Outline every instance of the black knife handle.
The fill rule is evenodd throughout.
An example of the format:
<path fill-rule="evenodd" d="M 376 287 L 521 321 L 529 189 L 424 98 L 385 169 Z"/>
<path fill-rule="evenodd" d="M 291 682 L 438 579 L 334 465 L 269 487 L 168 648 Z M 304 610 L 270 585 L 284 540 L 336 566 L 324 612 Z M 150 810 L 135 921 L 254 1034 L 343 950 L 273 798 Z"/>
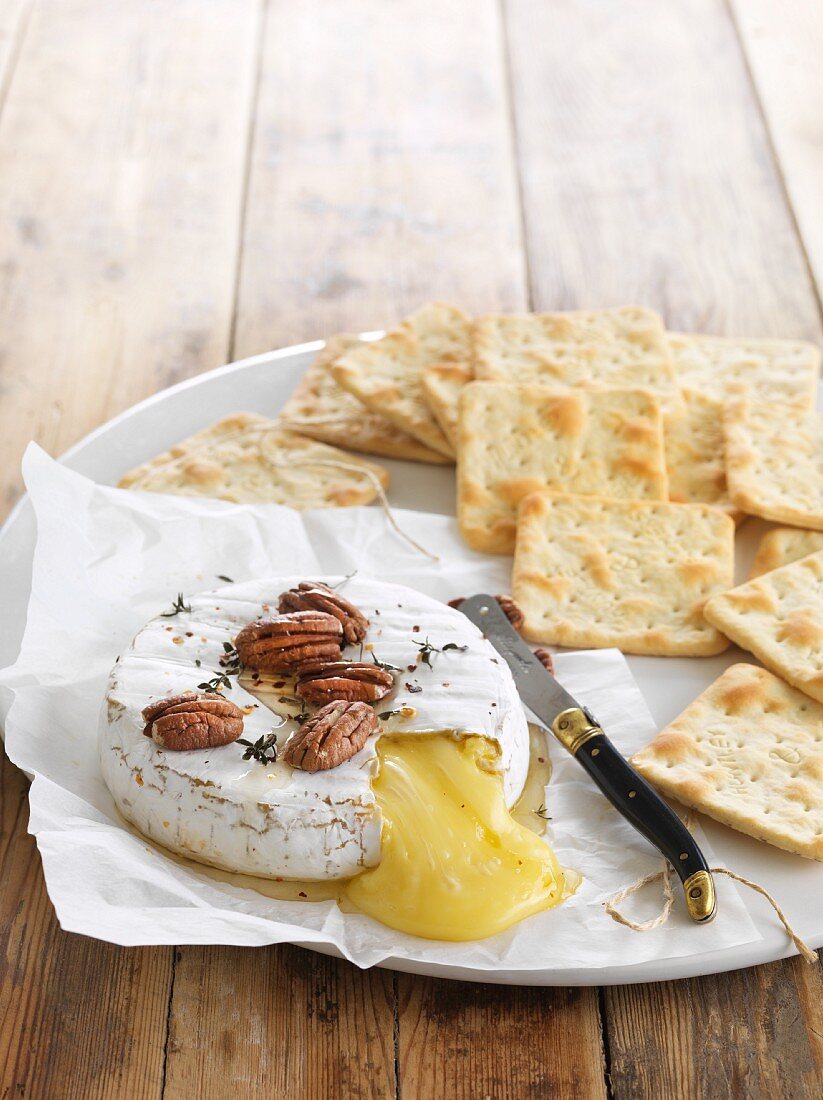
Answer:
<path fill-rule="evenodd" d="M 675 813 L 631 766 L 608 738 L 590 714 L 582 708 L 570 708 L 557 715 L 552 726 L 555 736 L 585 769 L 606 797 L 631 824 L 655 846 L 674 868 L 682 883 L 688 912 L 694 921 L 709 922 L 716 913 L 716 900 L 713 880 L 707 863 L 692 835 Z"/>

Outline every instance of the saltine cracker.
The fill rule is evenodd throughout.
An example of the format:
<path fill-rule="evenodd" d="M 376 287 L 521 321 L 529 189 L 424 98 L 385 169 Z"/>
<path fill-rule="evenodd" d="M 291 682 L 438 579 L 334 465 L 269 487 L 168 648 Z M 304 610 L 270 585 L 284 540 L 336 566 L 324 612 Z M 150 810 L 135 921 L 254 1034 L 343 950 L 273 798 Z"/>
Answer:
<path fill-rule="evenodd" d="M 448 464 L 450 460 L 406 433 L 389 420 L 366 407 L 337 383 L 330 371 L 330 365 L 346 352 L 363 344 L 357 337 L 341 334 L 330 338 L 306 371 L 277 417 L 282 425 L 290 430 L 328 444 L 350 450 L 392 458 L 435 464 Z"/>
<path fill-rule="evenodd" d="M 458 409 L 460 392 L 473 378 L 473 370 L 469 365 L 457 363 L 438 363 L 425 366 L 421 373 L 421 381 L 425 398 L 437 422 L 453 448 L 457 450 L 458 428 Z"/>
<path fill-rule="evenodd" d="M 744 384 L 755 399 L 800 406 L 809 409 L 814 406 L 822 352 L 809 342 L 776 339 L 730 338 L 709 335 L 668 332 L 668 338 L 679 383 L 682 387 L 696 389 L 718 400 L 723 400 L 729 385 Z"/>
<path fill-rule="evenodd" d="M 707 503 L 723 509 L 739 522 L 744 514 L 732 504 L 728 494 L 724 454 L 723 415 L 722 403 L 696 390 L 683 389 L 684 410 L 664 416 L 664 436 L 670 500 L 681 503 Z"/>
<path fill-rule="evenodd" d="M 823 707 L 760 667 L 742 663 L 731 666 L 631 761 L 638 771 L 662 793 L 747 835 L 809 858 L 823 861 Z"/>
<path fill-rule="evenodd" d="M 533 641 L 576 647 L 617 647 L 628 653 L 664 656 L 701 656 L 723 652 L 728 640 L 705 620 L 702 611 L 706 599 L 732 584 L 734 524 L 729 515 L 705 505 L 619 500 L 538 492 L 526 498 L 520 505 L 512 588 L 513 598 L 525 615 L 524 634 Z"/>
<path fill-rule="evenodd" d="M 823 551 L 819 551 L 760 576 L 726 592 L 714 596 L 706 603 L 705 617 L 731 639 L 759 659 L 763 664 L 795 687 L 823 703 Z"/>
<path fill-rule="evenodd" d="M 778 527 L 770 530 L 764 534 L 759 544 L 749 577 L 751 579 L 823 549 L 823 532 L 790 527 Z"/>
<path fill-rule="evenodd" d="M 668 491 L 662 433 L 662 419 L 656 397 L 645 391 L 608 389 L 590 390 L 558 389 L 543 385 L 513 385 L 475 381 L 464 387 L 459 400 L 458 462 L 458 520 L 462 536 L 475 549 L 496 553 L 511 553 L 514 547 L 518 502 L 529 493 L 547 488 L 575 493 L 635 499 L 666 500 Z"/>
<path fill-rule="evenodd" d="M 680 406 L 679 392 L 663 322 L 657 313 L 638 307 L 546 313 L 490 315 L 477 319 L 473 331 L 475 376 L 480 379 L 517 383 L 543 383 L 573 386 L 594 384 L 622 388 L 645 388 L 657 393 L 662 405 L 673 408 Z"/>
<path fill-rule="evenodd" d="M 453 450 L 434 417 L 425 399 L 420 377 L 423 366 L 439 362 L 469 363 L 470 357 L 470 318 L 462 311 L 444 303 L 434 303 L 423 307 L 382 338 L 347 352 L 332 364 L 332 373 L 337 382 L 369 408 L 384 416 L 429 447 L 449 457 L 453 457 Z"/>
<path fill-rule="evenodd" d="M 789 406 L 754 401 L 746 395 L 737 394 L 726 403 L 723 421 L 729 494 L 735 506 L 746 512 L 781 523 L 823 531 L 823 414 L 802 411 Z"/>
<path fill-rule="evenodd" d="M 389 478 L 384 468 L 331 447 L 281 429 L 275 422 L 251 413 L 236 413 L 194 434 L 164 453 L 127 473 L 119 482 L 119 487 L 186 496 L 210 497 L 240 503 L 277 503 L 300 509 L 352 506 L 371 503 L 377 495 L 375 480 L 386 489 Z"/>

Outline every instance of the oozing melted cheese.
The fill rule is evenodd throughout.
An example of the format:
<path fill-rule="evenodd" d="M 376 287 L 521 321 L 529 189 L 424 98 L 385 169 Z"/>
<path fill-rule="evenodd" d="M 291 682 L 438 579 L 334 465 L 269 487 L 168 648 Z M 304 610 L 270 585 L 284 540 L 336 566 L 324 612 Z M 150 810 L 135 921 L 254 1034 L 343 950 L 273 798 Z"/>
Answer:
<path fill-rule="evenodd" d="M 382 737 L 378 743 L 379 772 L 372 785 L 383 819 L 380 864 L 349 881 L 344 894 L 358 909 L 386 925 L 425 938 L 455 941 L 486 938 L 537 912 L 558 905 L 564 896 L 564 876 L 550 847 L 543 839 L 514 820 L 507 808 L 494 745 L 483 737 L 471 736 L 459 740 L 445 733 L 422 737 Z"/>

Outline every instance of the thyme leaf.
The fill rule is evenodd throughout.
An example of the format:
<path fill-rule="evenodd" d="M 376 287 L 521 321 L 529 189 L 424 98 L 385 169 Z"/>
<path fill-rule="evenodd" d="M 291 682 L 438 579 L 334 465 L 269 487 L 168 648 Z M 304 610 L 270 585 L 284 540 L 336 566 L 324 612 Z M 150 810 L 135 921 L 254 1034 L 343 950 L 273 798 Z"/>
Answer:
<path fill-rule="evenodd" d="M 172 610 L 161 613 L 161 617 L 173 617 L 177 615 L 181 612 L 191 613 L 191 605 L 185 603 L 183 595 L 181 591 L 172 605 Z"/>
<path fill-rule="evenodd" d="M 545 804 L 541 804 L 538 808 L 533 811 L 535 815 L 546 821 L 552 820 L 548 813 L 547 808 Z"/>
<path fill-rule="evenodd" d="M 276 762 L 277 756 L 276 733 L 271 733 L 260 736 L 254 743 L 241 737 L 237 742 L 245 747 L 243 755 L 243 760 L 254 759 L 259 763 L 266 765 Z"/>
<path fill-rule="evenodd" d="M 419 649 L 418 659 L 429 668 L 433 668 L 432 661 L 432 655 L 436 653 L 441 653 L 451 651 L 466 652 L 469 645 L 459 645 L 453 642 L 450 642 L 441 647 L 434 645 L 427 636 L 423 642 L 414 640 L 413 642 Z"/>
<path fill-rule="evenodd" d="M 213 678 L 209 681 L 198 684 L 198 690 L 220 693 L 224 688 L 231 688 L 231 682 L 226 674 L 221 672 L 216 672 Z"/>
<path fill-rule="evenodd" d="M 403 670 L 400 667 L 387 662 L 380 661 L 374 652 L 371 653 L 373 662 L 376 666 L 386 671 L 393 672 L 399 672 Z"/>
<path fill-rule="evenodd" d="M 227 676 L 239 675 L 241 671 L 241 661 L 236 649 L 230 642 L 223 642 L 223 647 L 224 653 L 219 659 L 219 663 Z"/>

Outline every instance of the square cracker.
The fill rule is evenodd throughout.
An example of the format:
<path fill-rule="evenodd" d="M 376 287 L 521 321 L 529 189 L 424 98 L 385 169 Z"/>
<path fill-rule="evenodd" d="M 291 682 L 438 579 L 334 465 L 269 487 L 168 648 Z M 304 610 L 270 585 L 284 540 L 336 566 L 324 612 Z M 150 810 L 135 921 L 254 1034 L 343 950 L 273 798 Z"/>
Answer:
<path fill-rule="evenodd" d="M 547 488 L 575 493 L 637 499 L 668 499 L 661 415 L 656 398 L 646 391 L 558 389 L 542 385 L 511 385 L 487 382 L 469 383 L 460 394 L 458 446 L 458 518 L 462 536 L 474 549 L 509 554 L 514 548 L 518 502 L 529 493 Z"/>
<path fill-rule="evenodd" d="M 729 493 L 733 503 L 745 512 L 778 522 L 823 531 L 823 414 L 803 411 L 788 406 L 755 402 L 746 395 L 735 395 L 726 405 L 723 420 Z"/>
<path fill-rule="evenodd" d="M 809 409 L 814 406 L 821 359 L 820 350 L 811 343 L 776 339 L 727 338 L 708 335 L 669 332 L 668 337 L 674 360 L 675 370 L 681 386 L 698 390 L 718 400 L 723 400 L 728 384 L 743 383 L 755 399 L 801 406 Z"/>
<path fill-rule="evenodd" d="M 749 580 L 823 549 L 823 531 L 812 531 L 789 527 L 777 527 L 767 532 L 761 539 L 750 573 Z"/>
<path fill-rule="evenodd" d="M 735 642 L 753 654 L 765 665 L 795 687 L 823 703 L 823 551 L 819 551 L 789 564 L 773 570 L 726 592 L 713 596 L 706 604 L 705 617 Z"/>
<path fill-rule="evenodd" d="M 663 656 L 716 654 L 728 647 L 727 639 L 705 620 L 701 610 L 708 597 L 732 584 L 734 528 L 731 518 L 711 506 L 622 500 L 544 493 L 529 495 L 520 506 L 512 588 L 513 598 L 525 614 L 524 634 L 532 640 L 576 647 L 617 647 L 628 653 Z"/>
<path fill-rule="evenodd" d="M 823 860 L 823 707 L 761 668 L 741 663 L 730 667 L 646 747 L 632 758 L 636 769 L 661 792 L 741 832 L 812 859 Z"/>
<path fill-rule="evenodd" d="M 636 307 L 600 310 L 487 316 L 477 319 L 473 332 L 475 375 L 479 379 L 525 383 L 541 382 L 573 386 L 595 384 L 624 388 L 645 388 L 657 393 L 662 403 L 676 408 L 679 404 L 679 392 L 662 318 L 652 311 Z"/>
<path fill-rule="evenodd" d="M 450 460 L 401 430 L 394 423 L 366 407 L 337 383 L 330 372 L 330 365 L 346 352 L 364 344 L 356 337 L 343 334 L 330 338 L 305 373 L 279 414 L 278 419 L 284 427 L 310 438 L 346 449 L 392 458 L 446 465 Z"/>
<path fill-rule="evenodd" d="M 369 408 L 384 416 L 429 447 L 449 457 L 453 457 L 452 449 L 425 400 L 421 382 L 421 370 L 427 365 L 439 362 L 469 363 L 470 357 L 470 318 L 460 310 L 443 303 L 435 303 L 423 307 L 382 338 L 347 352 L 332 364 L 332 373 L 337 382 Z"/>
<path fill-rule="evenodd" d="M 709 503 L 729 513 L 738 521 L 743 518 L 743 513 L 732 505 L 727 489 L 722 416 L 723 404 L 695 390 L 685 389 L 682 393 L 685 408 L 680 412 L 669 412 L 664 419 L 664 436 L 670 500 L 681 503 Z"/>
<path fill-rule="evenodd" d="M 331 447 L 281 429 L 277 423 L 252 413 L 236 413 L 194 434 L 164 453 L 127 473 L 119 482 L 119 487 L 186 496 L 211 497 L 239 503 L 278 503 L 298 509 L 351 506 L 371 503 L 377 495 L 375 480 L 384 488 L 388 485 L 388 473 L 384 468 Z"/>
<path fill-rule="evenodd" d="M 453 449 L 457 450 L 459 397 L 462 390 L 473 378 L 473 369 L 466 364 L 454 363 L 439 363 L 425 366 L 421 373 L 421 381 L 425 398 L 434 416 Z"/>

